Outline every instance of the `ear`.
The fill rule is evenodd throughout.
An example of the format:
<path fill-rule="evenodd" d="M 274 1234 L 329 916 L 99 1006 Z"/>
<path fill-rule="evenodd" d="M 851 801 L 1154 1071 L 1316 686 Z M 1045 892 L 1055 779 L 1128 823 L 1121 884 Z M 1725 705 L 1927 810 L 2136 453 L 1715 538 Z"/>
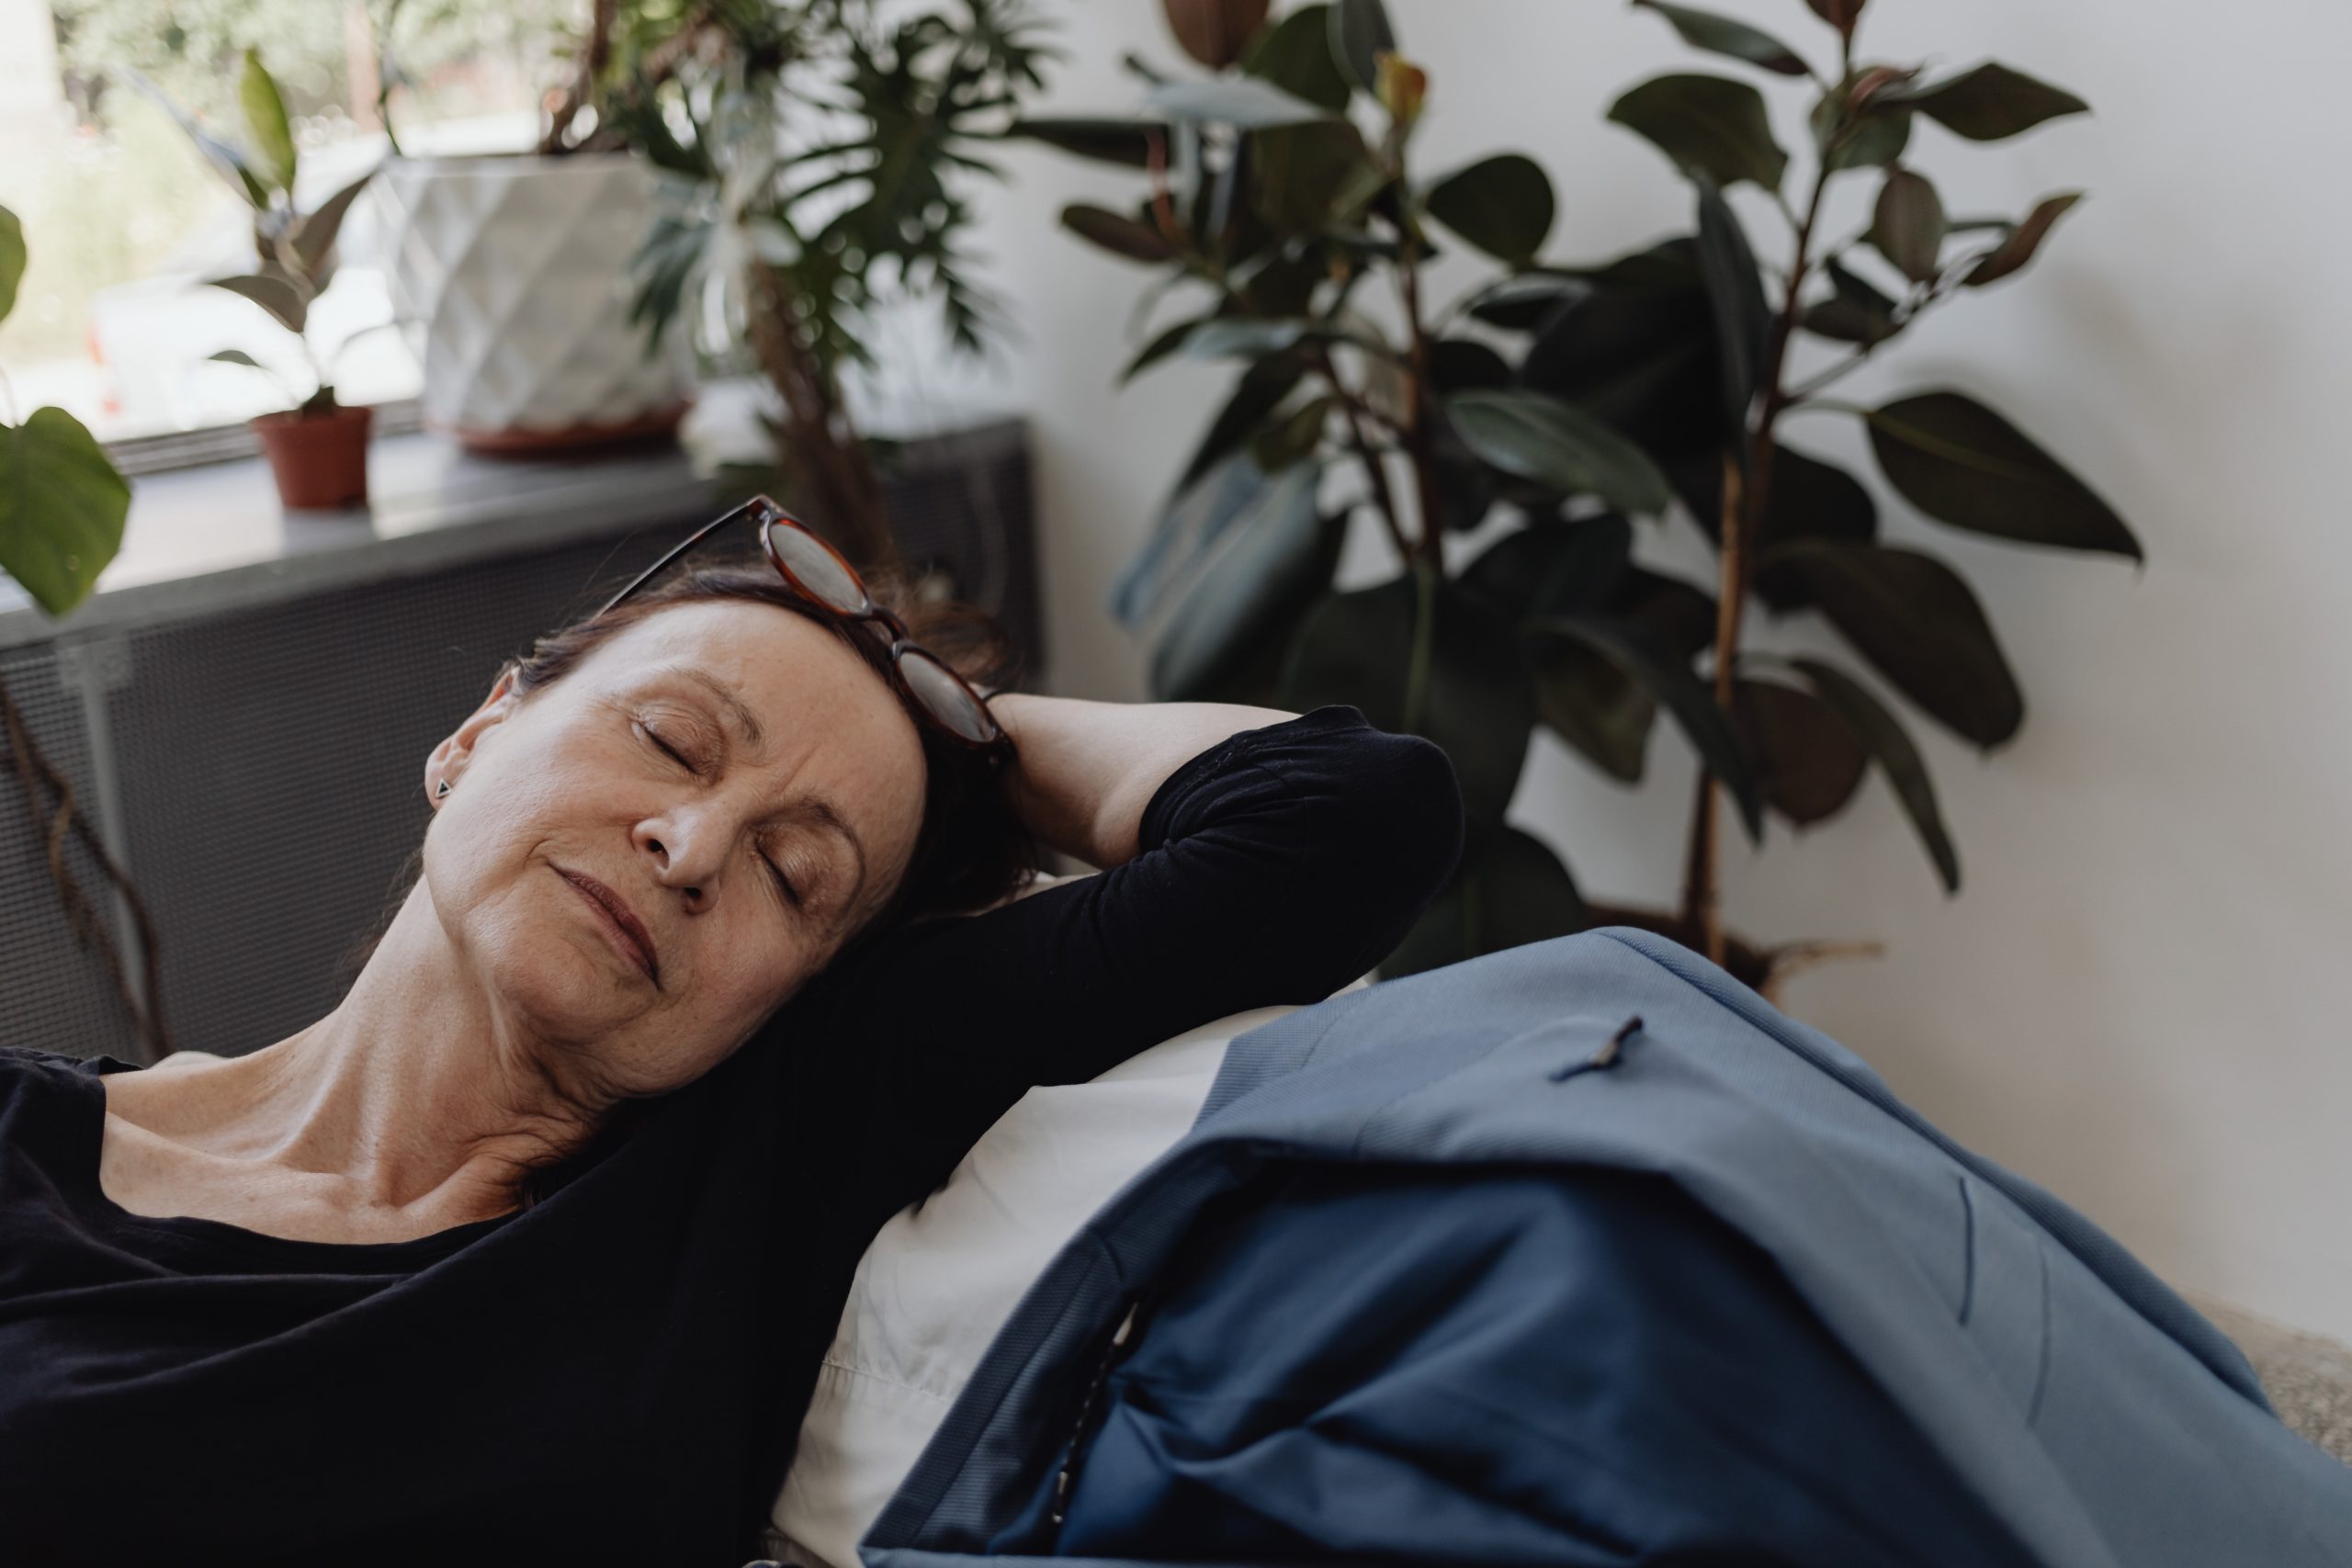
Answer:
<path fill-rule="evenodd" d="M 444 780 L 453 788 L 468 766 L 481 738 L 511 713 L 520 699 L 511 671 L 502 673 L 483 703 L 430 752 L 424 778 L 426 794 L 438 809 Z"/>

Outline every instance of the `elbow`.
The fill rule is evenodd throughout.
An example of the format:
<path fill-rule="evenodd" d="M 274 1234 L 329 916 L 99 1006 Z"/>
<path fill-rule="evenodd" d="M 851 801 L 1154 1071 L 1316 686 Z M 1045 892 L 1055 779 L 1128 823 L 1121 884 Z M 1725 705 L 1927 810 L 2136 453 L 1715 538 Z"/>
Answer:
<path fill-rule="evenodd" d="M 1380 753 L 1351 778 L 1344 805 L 1350 829 L 1332 838 L 1335 852 L 1326 869 L 1327 888 L 1341 891 L 1345 902 L 1326 906 L 1346 911 L 1333 931 L 1342 951 L 1332 957 L 1337 987 L 1377 965 L 1401 942 L 1453 876 L 1463 852 L 1465 829 L 1463 799 L 1453 766 L 1443 750 L 1425 739 L 1408 735 L 1385 735 Z"/>

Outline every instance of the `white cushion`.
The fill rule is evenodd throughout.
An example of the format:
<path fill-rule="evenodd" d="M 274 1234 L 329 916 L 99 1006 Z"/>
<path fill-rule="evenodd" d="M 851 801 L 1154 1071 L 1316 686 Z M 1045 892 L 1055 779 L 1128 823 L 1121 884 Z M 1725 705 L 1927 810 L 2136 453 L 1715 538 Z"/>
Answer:
<path fill-rule="evenodd" d="M 1102 1203 L 1190 1129 L 1234 1037 L 1295 1010 L 1272 1006 L 1219 1020 L 1148 1049 L 1086 1084 L 1032 1089 L 980 1139 L 937 1193 L 890 1220 L 864 1256 L 802 1426 L 795 1460 L 772 1511 L 770 1551 L 785 1561 L 830 1568 L 857 1568 L 856 1545 L 915 1462 L 997 1332 L 1045 1266 Z"/>

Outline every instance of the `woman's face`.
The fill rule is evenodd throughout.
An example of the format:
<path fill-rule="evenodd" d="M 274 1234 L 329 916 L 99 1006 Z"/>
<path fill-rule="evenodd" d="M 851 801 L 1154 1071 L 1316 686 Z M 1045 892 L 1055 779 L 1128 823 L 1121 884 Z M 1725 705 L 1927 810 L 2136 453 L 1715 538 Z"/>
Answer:
<path fill-rule="evenodd" d="M 925 798 L 925 761 L 914 723 L 882 678 L 825 626 L 775 606 L 729 599 L 668 607 L 613 636 L 560 679 L 519 701 L 504 685 L 432 755 L 425 787 L 451 781 L 425 841 L 424 883 L 441 928 L 503 1025 L 555 1050 L 551 1062 L 584 1075 L 593 1091 L 617 1097 L 662 1093 L 692 1081 L 727 1056 L 894 892 L 913 851 Z"/>

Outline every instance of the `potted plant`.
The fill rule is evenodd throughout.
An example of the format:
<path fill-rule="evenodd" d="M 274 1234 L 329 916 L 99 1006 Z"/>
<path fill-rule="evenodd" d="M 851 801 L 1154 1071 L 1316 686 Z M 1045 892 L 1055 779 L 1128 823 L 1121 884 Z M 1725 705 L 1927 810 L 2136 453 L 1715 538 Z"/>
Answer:
<path fill-rule="evenodd" d="M 378 33 L 379 113 L 392 144 L 379 186 L 389 229 L 390 286 L 398 316 L 412 331 L 424 370 L 423 415 L 474 451 L 517 453 L 573 449 L 672 434 L 692 403 L 691 355 L 682 333 L 646 333 L 632 319 L 631 263 L 664 209 L 657 171 L 612 121 L 609 91 L 620 82 L 642 87 L 667 78 L 719 6 L 593 0 L 570 80 L 558 92 L 533 152 L 413 157 L 402 152 L 390 120 L 391 96 L 401 80 L 397 51 L 401 0 L 391 0 Z"/>
<path fill-rule="evenodd" d="M 85 426 L 61 407 L 34 408 L 20 424 L 0 421 L 0 575 L 14 579 L 45 615 L 62 617 L 85 600 L 119 547 L 130 499 L 130 488 Z M 78 812 L 71 780 L 43 752 L 5 681 L 0 679 L 0 752 L 17 786 L 8 790 L 30 813 L 35 838 L 49 844 L 46 866 L 76 938 L 97 953 L 137 1030 L 148 1062 L 159 1061 L 171 1049 L 161 1012 L 155 933 L 144 904 L 86 817 Z M 121 897 L 138 931 L 144 957 L 142 1007 L 104 917 L 64 852 L 70 836 Z M 0 207 L 0 321 L 13 310 L 28 255 L 22 227 L 14 212 Z"/>
<path fill-rule="evenodd" d="M 936 301 L 955 348 L 978 353 L 993 319 L 990 299 L 967 278 L 963 243 L 972 215 L 958 182 L 996 170 L 984 156 L 1039 85 L 1046 52 L 1027 0 L 969 0 L 929 8 L 862 0 L 800 0 L 753 8 L 702 7 L 697 29 L 672 35 L 662 75 L 643 68 L 614 75 L 605 92 L 605 123 L 678 180 L 686 198 L 659 220 L 640 256 L 636 316 L 654 333 L 701 305 L 741 333 L 776 397 L 772 426 L 784 480 L 861 565 L 883 562 L 894 548 L 874 460 L 843 395 L 843 371 L 875 363 L 868 344 L 876 307 L 919 296 Z"/>
<path fill-rule="evenodd" d="M 367 501 L 367 451 L 373 410 L 339 404 L 332 383 L 331 364 L 350 340 L 322 359 L 307 332 L 311 306 L 334 278 L 337 235 L 350 206 L 367 186 L 373 171 L 342 187 L 306 214 L 297 208 L 295 191 L 300 161 L 282 93 L 256 51 L 248 49 L 243 58 L 239 96 L 245 122 L 246 144 L 241 150 L 215 139 L 136 73 L 131 78 L 175 118 L 215 172 L 253 210 L 256 265 L 252 272 L 206 281 L 250 300 L 300 344 L 312 375 L 311 390 L 287 389 L 296 407 L 252 421 L 270 464 L 283 506 L 292 509 L 335 509 L 363 506 Z M 250 354 L 231 347 L 209 357 L 267 373 Z"/>
<path fill-rule="evenodd" d="M 1148 189 L 1129 211 L 1075 203 L 1061 219 L 1081 239 L 1161 276 L 1152 296 L 1173 319 L 1148 335 L 1125 377 L 1178 356 L 1241 364 L 1149 537 L 1114 589 L 1113 612 L 1151 639 L 1156 695 L 1356 705 L 1381 727 L 1426 735 L 1447 750 L 1462 783 L 1469 833 L 1458 875 L 1383 969 L 1398 974 L 1606 922 L 1640 924 L 1683 940 L 1761 987 L 1841 944 L 1742 942 L 1723 931 L 1713 899 L 1715 797 L 1728 794 L 1751 838 L 1770 814 L 1804 825 L 1841 810 L 1874 762 L 1918 827 L 1950 887 L 1959 874 L 1922 762 L 1888 705 L 1831 660 L 1767 659 L 1741 642 L 1745 602 L 1825 616 L 1899 692 L 1985 747 L 2016 731 L 2016 687 L 1981 608 L 1959 576 L 1923 552 L 1879 545 L 1868 491 L 1824 462 L 1777 449 L 1776 423 L 1850 366 L 1791 381 L 1790 336 L 1799 329 L 1870 355 L 1923 310 L 2022 267 L 2068 201 L 2052 197 L 2022 222 L 1948 223 L 1916 170 L 1887 175 L 1867 234 L 1824 250 L 1804 216 L 1777 305 L 1720 187 L 1746 176 L 1776 192 L 1784 161 L 1755 89 L 1718 78 L 1670 77 L 1629 93 L 1611 112 L 1693 172 L 1698 230 L 1597 267 L 1542 264 L 1555 203 L 1542 168 L 1509 152 L 1424 178 L 1410 153 L 1429 81 L 1402 53 L 1381 0 L 1303 5 L 1261 27 L 1252 0 L 1169 2 L 1181 40 L 1216 76 L 1173 77 L 1139 63 L 1148 113 L 1138 119 L 1031 119 L 1020 130 L 1076 154 L 1138 170 Z M 1539 725 L 1615 778 L 1636 783 L 1660 713 L 1691 742 L 1705 770 L 1681 908 L 1650 910 L 1589 905 L 1555 848 L 1504 818 Z M 2057 461 L 1974 400 L 1946 389 L 1864 413 L 1888 482 L 1933 519 L 2007 538 L 2137 555 L 2129 529 Z M 1843 62 L 1813 112 L 1824 180 L 1894 163 L 1920 115 L 1990 141 L 2080 104 L 2000 66 L 1922 84 L 1916 69 L 1856 63 L 1850 39 L 1861 0 L 1809 0 L 1838 31 Z M 1668 520 L 1678 498 L 1723 550 L 1724 570 L 1703 586 L 1635 559 L 1636 519 Z M 1814 74 L 1792 51 L 1742 23 L 1645 0 L 1693 41 L 1786 76 Z M 1359 590 L 1332 583 L 1353 514 L 1369 513 L 1393 548 L 1396 575 Z M 1426 298 L 1426 265 L 1439 245 L 1459 243 L 1498 269 L 1452 302 Z M 1521 524 L 1472 553 L 1448 545 L 1501 508 Z M 1866 245 L 1905 280 L 1896 293 L 1867 282 Z"/>

